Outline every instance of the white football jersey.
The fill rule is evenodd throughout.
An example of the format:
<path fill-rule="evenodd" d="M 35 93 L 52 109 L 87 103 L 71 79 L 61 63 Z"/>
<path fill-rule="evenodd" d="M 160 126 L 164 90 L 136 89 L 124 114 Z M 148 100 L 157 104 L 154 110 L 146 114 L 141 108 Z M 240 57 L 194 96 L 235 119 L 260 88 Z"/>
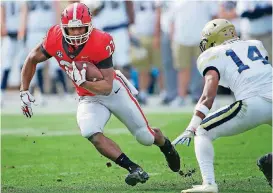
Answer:
<path fill-rule="evenodd" d="M 56 24 L 55 18 L 56 18 L 55 14 L 56 15 L 53 1 L 29 1 L 27 2 L 28 6 L 28 18 L 27 27 L 29 31 L 33 32 L 37 32 L 47 30 L 53 25 Z"/>
<path fill-rule="evenodd" d="M 124 1 L 103 1 L 102 4 L 102 8 L 100 12 L 94 17 L 95 27 L 102 29 L 109 27 L 114 27 L 120 25 L 128 25 L 128 18 L 126 9 L 126 5 Z"/>
<path fill-rule="evenodd" d="M 17 32 L 19 28 L 20 18 L 20 9 L 22 5 L 22 3 L 18 1 L 4 1 L 6 2 L 1 2 L 1 6 L 3 6 L 5 11 L 5 17 L 6 21 L 5 22 L 6 24 L 6 28 L 8 32 Z"/>
<path fill-rule="evenodd" d="M 257 40 L 252 40 L 244 41 L 238 40 L 234 40 L 225 43 L 225 44 L 211 48 L 202 53 L 199 57 L 197 63 L 199 71 L 203 77 L 209 69 L 214 69 L 219 72 L 220 80 L 219 85 L 230 88 L 233 92 L 235 96 L 236 100 L 241 100 L 255 96 L 261 96 L 272 100 L 272 67 L 267 60 L 268 54 L 261 42 Z"/>

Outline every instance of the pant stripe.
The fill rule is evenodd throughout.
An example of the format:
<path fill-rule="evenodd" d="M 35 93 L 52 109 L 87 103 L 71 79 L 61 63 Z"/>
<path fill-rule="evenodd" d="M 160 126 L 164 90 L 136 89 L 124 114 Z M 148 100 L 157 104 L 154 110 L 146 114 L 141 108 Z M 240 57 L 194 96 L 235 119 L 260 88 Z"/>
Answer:
<path fill-rule="evenodd" d="M 236 101 L 236 102 L 232 104 L 226 108 L 218 112 L 217 112 L 206 118 L 201 122 L 201 125 L 204 129 L 208 131 L 230 120 L 238 114 L 238 113 L 241 109 L 242 105 L 242 101 Z"/>
<path fill-rule="evenodd" d="M 123 81 L 120 77 L 116 76 L 116 80 L 118 80 L 125 88 L 128 94 L 131 99 L 135 104 L 139 110 L 143 117 L 146 123 L 147 127 L 149 131 L 152 135 L 155 135 L 153 130 L 151 129 L 145 116 L 138 102 L 135 98 L 131 93 L 129 89 L 127 87 L 123 82 Z"/>

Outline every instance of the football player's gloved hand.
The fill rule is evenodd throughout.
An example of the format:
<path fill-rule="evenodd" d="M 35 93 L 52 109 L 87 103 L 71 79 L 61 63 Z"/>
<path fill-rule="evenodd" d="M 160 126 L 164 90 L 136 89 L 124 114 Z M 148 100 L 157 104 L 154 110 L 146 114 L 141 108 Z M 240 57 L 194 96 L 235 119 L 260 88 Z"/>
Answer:
<path fill-rule="evenodd" d="M 190 144 L 191 140 L 194 135 L 195 131 L 195 130 L 196 129 L 191 126 L 189 126 L 184 132 L 175 139 L 172 143 L 172 145 L 182 144 L 186 144 L 188 147 Z"/>
<path fill-rule="evenodd" d="M 20 91 L 21 104 L 21 108 L 23 113 L 27 118 L 31 118 L 33 114 L 31 106 L 31 103 L 34 103 L 36 105 L 34 96 L 32 96 L 28 90 L 26 91 Z"/>
<path fill-rule="evenodd" d="M 79 86 L 86 81 L 86 63 L 83 64 L 83 68 L 82 70 L 78 70 L 78 68 L 76 66 L 74 60 L 72 63 L 72 70 L 67 67 L 65 67 L 66 72 L 71 79 Z"/>

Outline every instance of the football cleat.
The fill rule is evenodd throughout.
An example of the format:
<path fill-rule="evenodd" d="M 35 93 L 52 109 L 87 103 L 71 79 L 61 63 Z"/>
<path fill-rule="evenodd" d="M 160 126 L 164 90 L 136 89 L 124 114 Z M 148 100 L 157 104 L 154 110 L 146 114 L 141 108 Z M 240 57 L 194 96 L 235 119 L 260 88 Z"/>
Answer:
<path fill-rule="evenodd" d="M 166 147 L 168 148 L 167 151 L 162 151 L 165 156 L 166 160 L 168 164 L 168 165 L 173 172 L 178 172 L 180 169 L 180 157 L 178 153 L 174 147 L 171 143 L 167 138 L 165 138 L 166 142 Z"/>
<path fill-rule="evenodd" d="M 129 185 L 134 186 L 138 183 L 141 182 L 139 183 L 144 183 L 149 179 L 149 175 L 140 167 L 137 167 L 136 169 L 129 173 L 125 179 L 125 182 Z"/>
<path fill-rule="evenodd" d="M 193 188 L 185 190 L 182 190 L 181 193 L 218 193 L 218 188 L 217 184 L 212 184 L 214 185 L 209 184 L 206 184 L 202 185 L 194 185 Z"/>
<path fill-rule="evenodd" d="M 258 159 L 257 161 L 257 165 L 261 171 L 262 171 L 266 178 L 270 186 L 272 187 L 272 155 L 271 153 L 266 155 L 265 155 Z"/>

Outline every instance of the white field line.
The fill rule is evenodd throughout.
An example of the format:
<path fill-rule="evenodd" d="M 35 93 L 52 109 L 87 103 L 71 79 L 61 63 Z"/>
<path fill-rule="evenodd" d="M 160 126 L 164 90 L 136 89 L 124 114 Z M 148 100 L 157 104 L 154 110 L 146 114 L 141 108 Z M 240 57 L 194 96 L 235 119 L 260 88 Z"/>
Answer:
<path fill-rule="evenodd" d="M 40 128 L 13 128 L 9 129 L 5 128 L 1 128 L 1 136 L 6 135 L 25 136 L 63 136 L 76 135 L 80 135 L 80 131 L 79 129 L 71 130 L 51 130 Z M 130 134 L 130 132 L 125 128 L 112 128 L 110 129 L 104 129 L 104 133 L 107 134 L 115 135 L 126 134 Z M 154 124 L 154 128 L 159 128 L 159 129 L 166 126 L 170 123 L 176 122 L 179 121 L 180 117 L 175 117 L 177 118 L 169 119 L 167 120 L 169 121 L 159 121 L 155 126 Z"/>
<path fill-rule="evenodd" d="M 1 131 L 1 136 L 6 135 L 25 136 L 62 136 L 77 135 L 81 135 L 80 130 L 52 130 L 33 128 L 20 128 L 8 129 L 2 128 Z M 107 134 L 117 135 L 124 134 L 130 134 L 128 130 L 124 128 L 115 128 L 113 129 L 106 129 L 105 132 Z"/>
<path fill-rule="evenodd" d="M 81 135 L 79 129 L 71 130 L 51 130 L 40 128 L 13 128 L 11 129 L 1 128 L 1 136 L 6 135 L 25 136 L 66 136 L 77 135 Z M 130 133 L 126 128 L 113 128 L 109 129 L 105 129 L 104 132 L 105 134 L 118 135 L 122 134 L 127 135 L 131 134 Z M 176 122 L 179 121 L 180 117 L 177 117 L 170 120 L 170 119 L 167 121 L 161 121 L 154 125 L 155 128 L 161 128 L 166 126 L 170 123 Z"/>

